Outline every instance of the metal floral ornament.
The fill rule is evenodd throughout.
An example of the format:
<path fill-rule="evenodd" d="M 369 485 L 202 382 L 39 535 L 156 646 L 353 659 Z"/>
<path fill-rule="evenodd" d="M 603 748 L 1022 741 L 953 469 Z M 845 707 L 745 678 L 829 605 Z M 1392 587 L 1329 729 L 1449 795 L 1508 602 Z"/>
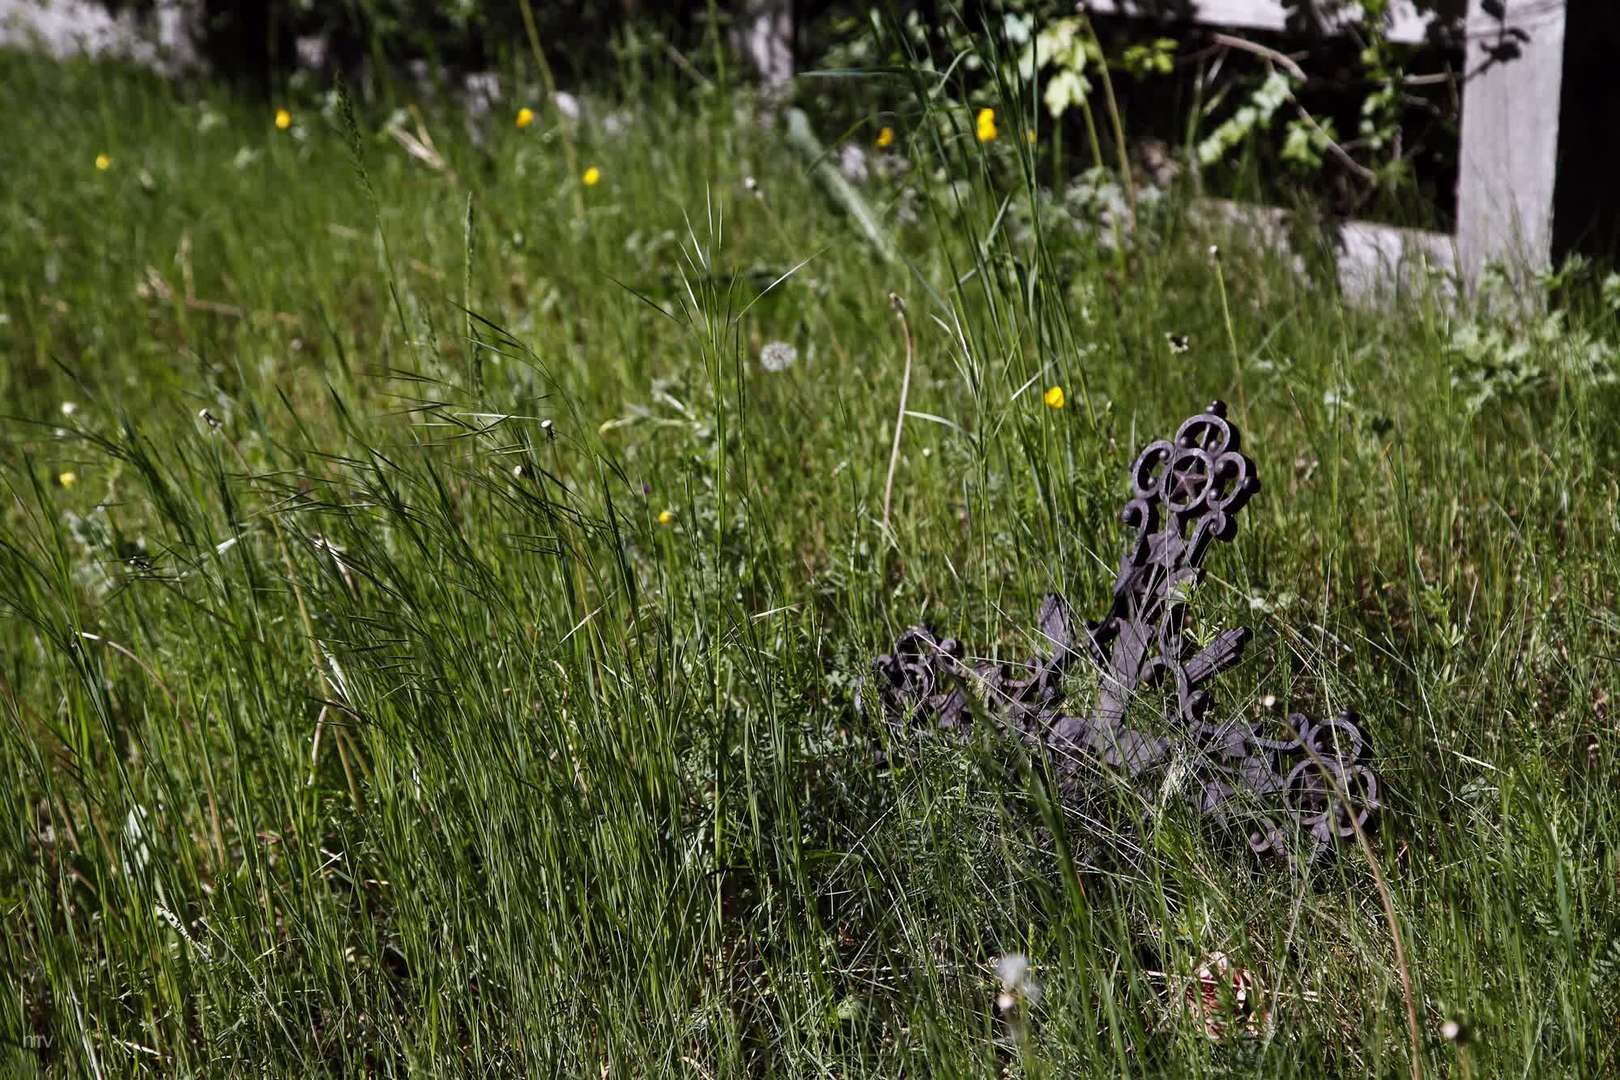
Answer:
<path fill-rule="evenodd" d="M 1102 765 L 1148 790 L 1154 773 L 1176 756 L 1191 758 L 1198 781 L 1191 800 L 1196 809 L 1221 823 L 1246 825 L 1248 844 L 1256 853 L 1313 858 L 1354 835 L 1379 806 L 1379 777 L 1366 763 L 1369 741 L 1352 714 L 1318 722 L 1297 714 L 1273 732 L 1243 720 L 1210 720 L 1213 679 L 1238 661 L 1251 634 L 1247 628 L 1224 629 L 1199 648 L 1185 633 L 1186 601 L 1213 541 L 1228 542 L 1236 535 L 1238 514 L 1260 487 L 1253 462 L 1242 452 L 1240 435 L 1220 401 L 1181 423 L 1172 439 L 1150 443 L 1130 468 L 1131 495 L 1121 519 L 1130 531 L 1105 615 L 1077 634 L 1066 600 L 1054 593 L 1043 601 L 1036 624 L 1043 649 L 1025 663 L 970 661 L 962 643 L 921 625 L 905 631 L 890 653 L 878 657 L 863 697 L 881 712 L 902 742 L 920 729 L 965 734 L 977 719 L 987 719 L 1050 756 L 1065 799 L 1078 797 Z M 1098 675 L 1098 702 L 1088 715 L 1064 711 L 1063 675 L 1076 661 L 1088 662 Z M 1129 723 L 1132 703 L 1141 709 L 1150 689 L 1165 705 L 1150 730 Z M 1308 837 L 1308 851 L 1289 850 L 1293 835 Z"/>

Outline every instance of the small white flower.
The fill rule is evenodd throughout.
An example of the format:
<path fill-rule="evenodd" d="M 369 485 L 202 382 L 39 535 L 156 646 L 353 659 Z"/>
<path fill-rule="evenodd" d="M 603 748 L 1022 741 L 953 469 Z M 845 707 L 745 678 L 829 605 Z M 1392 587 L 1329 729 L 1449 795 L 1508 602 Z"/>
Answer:
<path fill-rule="evenodd" d="M 66 417 L 70 417 L 74 415 L 78 408 L 77 404 L 72 401 L 62 401 L 60 408 L 61 414 Z"/>
<path fill-rule="evenodd" d="M 763 346 L 759 355 L 760 366 L 767 372 L 780 372 L 791 366 L 797 361 L 798 353 L 793 345 L 780 341 L 772 341 Z"/>
<path fill-rule="evenodd" d="M 296 62 L 299 67 L 310 70 L 319 70 L 325 67 L 329 51 L 329 40 L 321 35 L 305 35 L 294 38 L 294 53 Z"/>
<path fill-rule="evenodd" d="M 581 115 L 581 106 L 578 98 L 571 94 L 560 90 L 553 97 L 553 102 L 559 113 L 570 121 L 577 122 Z"/>
<path fill-rule="evenodd" d="M 469 110 L 475 117 L 487 113 L 493 105 L 499 102 L 503 96 L 500 76 L 493 72 L 477 72 L 467 74 L 463 80 L 463 92 L 467 100 Z"/>
<path fill-rule="evenodd" d="M 860 147 L 852 143 L 847 143 L 839 150 L 838 168 L 846 179 L 854 183 L 863 183 L 869 178 L 869 170 L 865 151 Z"/>

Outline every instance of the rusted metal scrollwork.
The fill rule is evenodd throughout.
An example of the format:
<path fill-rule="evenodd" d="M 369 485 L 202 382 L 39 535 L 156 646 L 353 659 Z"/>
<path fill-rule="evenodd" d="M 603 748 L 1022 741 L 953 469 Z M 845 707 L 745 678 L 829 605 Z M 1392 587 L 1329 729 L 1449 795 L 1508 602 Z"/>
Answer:
<path fill-rule="evenodd" d="M 1065 797 L 1078 795 L 1099 764 L 1122 773 L 1143 788 L 1174 753 L 1191 758 L 1198 779 L 1192 805 L 1219 822 L 1247 829 L 1250 848 L 1261 854 L 1289 855 L 1288 838 L 1297 832 L 1311 839 L 1310 857 L 1352 836 L 1378 807 L 1379 778 L 1367 764 L 1368 741 L 1352 714 L 1318 722 L 1297 714 L 1269 733 L 1253 722 L 1211 719 L 1211 680 L 1237 662 L 1251 634 L 1246 627 L 1222 631 L 1197 648 L 1185 633 L 1186 598 L 1203 574 L 1202 563 L 1211 543 L 1234 538 L 1238 513 L 1260 487 L 1253 463 L 1241 450 L 1239 433 L 1219 401 L 1181 423 L 1173 439 L 1151 443 L 1130 469 L 1131 496 L 1121 518 L 1131 530 L 1105 615 L 1077 634 L 1066 602 L 1056 593 L 1045 598 L 1038 617 L 1039 653 L 1021 664 L 970 659 L 961 643 L 920 625 L 905 631 L 891 652 L 877 659 L 864 692 L 904 741 L 923 729 L 963 734 L 982 716 L 1050 755 Z M 1086 716 L 1063 711 L 1063 672 L 1082 658 L 1098 672 L 1097 706 Z M 1141 710 L 1145 690 L 1161 689 L 1165 714 L 1150 730 L 1127 722 L 1133 702 Z"/>

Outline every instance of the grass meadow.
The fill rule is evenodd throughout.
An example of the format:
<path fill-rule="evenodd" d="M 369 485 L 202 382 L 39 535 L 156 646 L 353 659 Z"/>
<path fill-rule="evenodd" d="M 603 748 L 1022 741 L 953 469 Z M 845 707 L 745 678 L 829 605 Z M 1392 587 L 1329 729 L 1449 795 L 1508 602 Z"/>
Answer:
<path fill-rule="evenodd" d="M 105 66 L 5 56 L 0 124 L 0 740 L 0 1052 L 6 1075 L 1145 1076 L 1604 1076 L 1620 1068 L 1620 736 L 1611 700 L 1620 648 L 1615 290 L 1584 269 L 1464 297 L 1426 278 L 1386 305 L 1347 304 L 1315 248 L 1300 266 L 1189 210 L 1188 191 L 1140 192 L 1135 225 L 1100 226 L 1002 100 L 1000 138 L 980 142 L 971 112 L 892 80 L 848 134 L 873 166 L 861 189 L 894 243 L 893 259 L 865 239 L 804 157 L 739 97 L 648 77 L 569 122 L 538 101 L 532 126 L 427 103 L 393 114 L 308 96 L 268 104 Z M 1265 486 L 1196 592 L 1198 626 L 1253 625 L 1251 652 L 1219 692 L 1229 716 L 1277 707 L 1362 714 L 1388 788 L 1371 844 L 1294 873 L 1186 810 L 1172 782 L 1141 828 L 1097 857 L 1059 859 L 1043 770 L 989 737 L 880 756 L 885 727 L 855 705 L 870 659 L 914 621 L 1017 655 L 1047 589 L 1100 616 L 1124 535 L 1117 519 L 1135 451 L 1214 398 L 1228 400 Z M 1190 977 L 1217 950 L 1256 976 L 1263 1014 L 1214 1038 L 1181 1004 Z M 916 343 L 887 523 L 883 504 L 906 359 L 890 293 L 901 296 Z M 1013 953 L 1031 965 L 1003 1010 L 996 960 Z M 1067 821 L 1072 851 L 1091 852 L 1085 821 Z"/>

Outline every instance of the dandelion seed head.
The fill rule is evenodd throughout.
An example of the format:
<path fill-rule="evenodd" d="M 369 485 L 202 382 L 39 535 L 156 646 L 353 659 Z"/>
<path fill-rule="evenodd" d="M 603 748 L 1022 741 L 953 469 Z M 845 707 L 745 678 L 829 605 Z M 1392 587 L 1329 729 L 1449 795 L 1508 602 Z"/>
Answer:
<path fill-rule="evenodd" d="M 772 341 L 763 346 L 759 354 L 759 365 L 767 372 L 781 372 L 794 364 L 798 356 L 797 349 L 791 344 L 780 341 Z"/>
<path fill-rule="evenodd" d="M 996 971 L 1001 983 L 1001 990 L 997 998 L 997 1006 L 1003 1012 L 1009 1012 L 1021 1001 L 1033 1005 L 1040 999 L 1041 987 L 1032 974 L 1030 961 L 1025 954 L 1013 952 L 999 957 L 996 962 Z"/>
<path fill-rule="evenodd" d="M 996 962 L 997 975 L 1005 989 L 1009 991 L 1020 989 L 1028 976 L 1030 968 L 1029 960 L 1025 954 L 1014 952 L 999 957 Z"/>

